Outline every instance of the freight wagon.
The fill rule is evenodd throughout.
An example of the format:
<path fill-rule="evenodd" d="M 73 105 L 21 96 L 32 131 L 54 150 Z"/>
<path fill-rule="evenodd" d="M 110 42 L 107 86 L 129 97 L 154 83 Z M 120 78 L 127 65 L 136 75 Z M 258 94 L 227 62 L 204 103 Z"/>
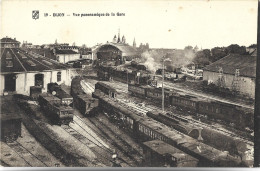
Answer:
<path fill-rule="evenodd" d="M 69 106 L 62 104 L 59 98 L 56 97 L 51 94 L 47 93 L 42 93 L 44 94 L 40 95 L 38 100 L 41 107 L 47 116 L 51 119 L 52 123 L 60 125 L 64 124 L 67 125 L 72 121 L 73 121 L 74 109 Z"/>
<path fill-rule="evenodd" d="M 62 104 L 67 105 L 71 105 L 73 102 L 73 97 L 64 91 L 61 87 L 61 86 L 56 83 L 50 83 L 46 86 L 48 87 L 48 92 L 57 97 L 60 99 L 61 99 Z"/>
<path fill-rule="evenodd" d="M 93 114 L 98 105 L 99 101 L 98 99 L 93 98 L 91 94 L 87 94 L 83 91 L 81 86 L 80 84 L 83 79 L 84 78 L 78 77 L 74 77 L 71 84 L 71 94 L 74 99 L 73 106 L 78 109 L 81 113 L 82 114 L 86 116 L 89 115 Z"/>
<path fill-rule="evenodd" d="M 8 142 L 12 142 L 16 140 L 17 140 L 17 138 L 21 136 L 21 125 L 22 119 L 20 115 L 19 114 L 19 109 L 17 105 L 15 104 L 11 98 L 11 96 L 7 96 L 5 97 L 1 97 L 0 103 L 1 103 L 0 113 L 1 125 L 1 141 Z"/>
<path fill-rule="evenodd" d="M 199 161 L 195 158 L 172 146 L 160 140 L 151 140 L 153 141 L 148 141 L 143 143 L 144 159 L 144 167 L 197 167 Z"/>

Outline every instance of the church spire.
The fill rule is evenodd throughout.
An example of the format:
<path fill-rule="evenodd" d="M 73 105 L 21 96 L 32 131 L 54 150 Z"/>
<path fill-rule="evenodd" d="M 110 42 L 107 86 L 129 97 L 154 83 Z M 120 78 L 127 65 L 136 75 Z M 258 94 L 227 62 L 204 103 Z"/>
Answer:
<path fill-rule="evenodd" d="M 125 45 L 126 41 L 124 34 L 122 38 L 122 43 L 124 43 Z"/>
<path fill-rule="evenodd" d="M 134 37 L 133 46 L 134 47 L 136 47 L 136 44 L 135 39 Z"/>
<path fill-rule="evenodd" d="M 118 39 L 117 43 L 120 43 L 121 42 L 120 37 L 120 27 L 119 29 L 118 35 Z"/>

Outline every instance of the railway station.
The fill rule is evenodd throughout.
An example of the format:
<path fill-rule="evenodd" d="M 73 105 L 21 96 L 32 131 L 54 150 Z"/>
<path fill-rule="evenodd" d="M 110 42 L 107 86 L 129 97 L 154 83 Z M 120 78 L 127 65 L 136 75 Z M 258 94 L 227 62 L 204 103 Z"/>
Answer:
<path fill-rule="evenodd" d="M 171 53 L 175 53 L 175 49 L 151 49 L 147 46 L 141 45 L 137 48 L 135 39 L 132 46 L 127 43 L 124 35 L 121 39 L 120 33 L 110 42 L 97 45 L 91 48 L 70 46 L 66 44 L 54 45 L 54 56 L 45 54 L 50 47 L 41 46 L 44 49 L 33 49 L 33 44 L 28 47 L 20 46 L 20 42 L 15 39 L 5 37 L 1 39 L 1 110 L 2 131 L 1 138 L 1 143 L 5 150 L 1 149 L 4 153 L 1 157 L 1 162 L 7 166 L 40 166 L 53 167 L 68 166 L 77 167 L 81 166 L 88 167 L 252 167 L 253 163 L 254 113 L 251 101 L 246 98 L 237 102 L 242 97 L 236 96 L 232 99 L 194 88 L 189 90 L 190 85 L 204 85 L 206 81 L 220 86 L 219 81 L 223 78 L 227 79 L 224 85 L 233 87 L 235 79 L 240 79 L 236 83 L 236 90 L 251 98 L 254 93 L 255 69 L 255 53 L 238 56 L 246 67 L 238 68 L 243 64 L 230 67 L 230 61 L 239 60 L 237 55 L 229 55 L 203 68 L 203 79 L 195 79 L 197 71 L 192 63 L 186 66 L 186 70 L 180 67 L 168 71 L 166 67 L 158 68 L 155 73 L 143 58 L 144 54 L 165 54 L 158 63 L 167 61 L 167 66 L 173 68 L 171 61 L 163 58 Z M 26 143 L 25 138 L 31 139 L 39 148 L 41 153 L 32 149 L 32 144 Z M 88 64 L 83 64 L 81 56 L 86 53 L 91 60 Z M 216 70 L 217 66 L 221 66 L 224 72 Z M 9 155 L 19 162 L 16 163 L 7 156 Z M 40 155 L 44 155 L 46 160 L 41 159 Z M 9 103 L 14 108 L 8 108 Z M 196 47 L 196 52 L 200 51 Z"/>

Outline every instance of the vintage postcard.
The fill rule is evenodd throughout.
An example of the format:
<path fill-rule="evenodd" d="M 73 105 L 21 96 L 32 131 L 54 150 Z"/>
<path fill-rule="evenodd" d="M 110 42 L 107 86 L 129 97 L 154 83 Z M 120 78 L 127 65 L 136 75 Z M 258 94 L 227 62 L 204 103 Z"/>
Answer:
<path fill-rule="evenodd" d="M 31 0 L 1 0 L 1 61 L 0 84 L 1 142 L 0 165 L 4 167 L 89 167 L 94 168 L 121 167 L 125 168 L 132 167 L 242 167 L 249 168 L 259 165 L 259 157 L 255 157 L 255 125 L 254 114 L 256 97 L 257 37 L 258 0 L 249 1 L 233 0 L 228 1 L 208 0 L 191 1 L 163 0 L 120 1 L 116 0 L 55 0 L 51 1 Z"/>

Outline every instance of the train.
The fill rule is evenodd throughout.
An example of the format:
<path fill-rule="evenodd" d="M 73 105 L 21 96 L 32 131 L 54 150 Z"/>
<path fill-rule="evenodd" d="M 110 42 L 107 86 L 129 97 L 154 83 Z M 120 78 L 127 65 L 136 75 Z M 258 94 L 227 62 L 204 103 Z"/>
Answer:
<path fill-rule="evenodd" d="M 240 106 L 232 104 L 229 104 L 217 101 L 188 95 L 184 93 L 179 92 L 175 92 L 165 89 L 165 93 L 164 97 L 165 105 L 174 106 L 180 109 L 185 110 L 194 114 L 201 114 L 211 119 L 220 120 L 224 121 L 229 124 L 233 123 L 236 128 L 244 130 L 247 127 L 253 130 L 254 124 L 254 119 L 253 110 L 244 108 Z M 144 86 L 128 84 L 128 91 L 132 94 L 136 96 L 155 99 L 156 102 L 161 101 L 162 97 L 162 92 L 161 88 L 156 88 L 148 86 Z"/>
<path fill-rule="evenodd" d="M 62 104 L 70 106 L 68 105 L 72 105 L 73 101 L 73 97 L 64 91 L 61 87 L 61 86 L 56 83 L 49 83 L 47 86 L 48 92 L 52 94 L 60 99 L 61 99 Z"/>
<path fill-rule="evenodd" d="M 38 101 L 41 108 L 43 110 L 47 117 L 51 118 L 50 119 L 53 124 L 62 125 L 67 125 L 71 122 L 73 121 L 74 111 L 75 110 L 71 107 L 63 104 L 59 98 L 52 95 L 53 94 L 47 93 L 41 93 L 43 94 L 39 95 Z"/>
<path fill-rule="evenodd" d="M 243 156 L 245 151 L 239 147 L 245 146 L 245 148 L 246 144 L 246 143 L 227 134 L 224 134 L 220 132 L 209 127 L 204 126 L 194 127 L 188 121 L 176 116 L 171 112 L 163 113 L 163 112 L 159 110 L 157 111 L 147 112 L 147 116 L 172 128 L 180 132 L 192 137 L 192 138 L 200 140 L 209 145 L 217 149 L 224 151 L 228 151 L 230 155 L 237 156 Z"/>
<path fill-rule="evenodd" d="M 21 137 L 21 132 L 22 118 L 20 114 L 19 113 L 19 109 L 15 102 L 10 98 L 12 96 L 2 96 L 0 102 L 0 109 L 1 107 L 0 113 L 1 127 L 0 125 L 1 133 L 1 141 L 7 142 L 7 143 L 15 141 L 19 137 Z"/>
<path fill-rule="evenodd" d="M 126 70 L 121 70 L 116 67 L 102 65 L 98 67 L 97 73 L 97 77 L 102 80 L 106 81 L 113 80 L 119 81 L 127 83 L 143 85 L 147 85 L 150 84 L 151 81 L 155 81 L 151 75 L 148 72 L 144 71 L 133 70 L 129 71 L 125 69 Z"/>
<path fill-rule="evenodd" d="M 100 90 L 110 97 L 115 98 L 116 98 L 117 94 L 117 93 L 116 89 L 113 88 L 105 83 L 99 81 L 99 83 L 98 81 L 95 85 L 95 89 L 99 89 Z"/>
<path fill-rule="evenodd" d="M 73 103 L 74 107 L 78 109 L 84 116 L 90 116 L 95 114 L 95 111 L 98 106 L 98 104 L 99 100 L 94 98 L 93 98 L 91 94 L 86 94 L 83 90 L 80 83 L 84 79 L 81 77 L 77 76 L 72 79 L 71 88 L 71 96 L 72 96 L 74 100 Z"/>
<path fill-rule="evenodd" d="M 131 61 L 131 67 L 136 68 L 138 70 L 146 70 L 147 69 L 145 65 L 141 64 L 139 64 L 135 61 Z"/>
<path fill-rule="evenodd" d="M 144 161 L 143 166 L 146 167 L 196 167 L 198 164 L 198 159 L 197 159 L 170 145 L 160 140 L 153 140 L 142 143 L 144 155 Z"/>
<path fill-rule="evenodd" d="M 112 98 L 110 97 L 100 90 L 97 90 L 91 95 L 95 98 L 99 98 L 99 108 L 108 115 L 112 122 L 117 122 L 119 126 L 126 130 L 136 141 L 146 141 L 158 139 L 177 148 L 191 156 L 199 159 L 198 166 L 213 166 L 232 167 L 241 166 L 241 160 L 226 153 L 222 151 L 216 149 L 178 131 L 170 128 L 162 124 L 151 118 L 144 115 L 138 113 L 125 104 L 120 102 L 118 99 Z"/>

